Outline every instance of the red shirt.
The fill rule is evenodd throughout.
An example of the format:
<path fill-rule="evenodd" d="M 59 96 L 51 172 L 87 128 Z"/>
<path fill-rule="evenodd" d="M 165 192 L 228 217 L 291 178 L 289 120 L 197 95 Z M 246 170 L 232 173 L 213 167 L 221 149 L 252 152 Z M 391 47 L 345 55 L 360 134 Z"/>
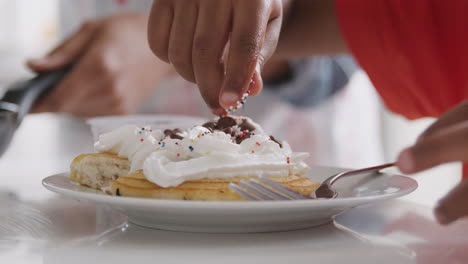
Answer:
<path fill-rule="evenodd" d="M 360 65 L 368 74 L 371 80 L 389 109 L 410 119 L 425 117 L 437 117 L 451 108 L 468 98 L 468 1 L 464 0 L 335 0 L 336 12 L 340 27 L 348 46 Z M 468 167 L 464 165 L 464 175 L 468 177 Z"/>

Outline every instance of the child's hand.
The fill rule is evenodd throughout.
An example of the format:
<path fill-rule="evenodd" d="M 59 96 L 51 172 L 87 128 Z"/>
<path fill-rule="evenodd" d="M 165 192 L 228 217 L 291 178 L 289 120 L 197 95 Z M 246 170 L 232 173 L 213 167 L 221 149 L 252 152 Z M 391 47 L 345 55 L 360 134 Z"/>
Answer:
<path fill-rule="evenodd" d="M 154 53 L 161 59 L 174 65 L 175 69 L 187 80 L 197 83 L 204 99 L 214 113 L 219 114 L 225 109 L 235 104 L 249 88 L 252 78 L 255 82 L 250 88 L 251 94 L 255 95 L 260 92 L 262 85 L 260 74 L 261 69 L 266 61 L 275 50 L 280 31 L 282 19 L 282 0 L 156 0 L 153 5 L 149 22 L 149 43 Z M 227 58 L 223 61 L 224 52 L 228 42 Z"/>
<path fill-rule="evenodd" d="M 403 151 L 400 155 L 397 163 L 401 171 L 405 173 L 414 173 L 445 163 L 457 161 L 468 161 L 468 102 L 466 101 L 442 116 L 421 135 L 415 145 Z M 445 197 L 440 202 L 435 212 L 439 222 L 443 224 L 448 224 L 464 216 L 468 216 L 468 181 L 465 181 L 460 184 Z"/>

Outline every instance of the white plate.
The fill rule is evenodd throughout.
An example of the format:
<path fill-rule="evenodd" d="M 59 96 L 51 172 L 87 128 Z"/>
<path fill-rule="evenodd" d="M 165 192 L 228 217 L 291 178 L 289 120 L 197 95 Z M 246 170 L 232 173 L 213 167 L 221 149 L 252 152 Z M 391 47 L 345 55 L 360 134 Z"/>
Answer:
<path fill-rule="evenodd" d="M 45 187 L 52 191 L 75 199 L 91 201 L 103 205 L 107 205 L 127 216 L 130 222 L 143 226 L 167 230 L 195 232 L 224 233 L 240 233 L 282 231 L 300 229 L 324 224 L 330 222 L 334 216 L 347 210 L 360 205 L 386 200 L 402 196 L 411 192 L 417 188 L 417 182 L 409 177 L 387 174 L 354 176 L 340 180 L 334 185 L 340 197 L 330 200 L 263 201 L 249 202 L 215 202 L 164 200 L 110 196 L 82 186 L 70 180 L 67 173 L 47 177 L 42 182 Z M 318 181 L 343 170 L 336 168 L 314 167 L 308 176 Z"/>

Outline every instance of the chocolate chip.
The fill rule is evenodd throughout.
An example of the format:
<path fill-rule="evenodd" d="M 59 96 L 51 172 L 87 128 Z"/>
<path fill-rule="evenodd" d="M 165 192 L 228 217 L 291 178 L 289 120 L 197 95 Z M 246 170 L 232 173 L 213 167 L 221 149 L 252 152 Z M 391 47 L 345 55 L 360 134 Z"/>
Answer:
<path fill-rule="evenodd" d="M 220 130 L 222 130 L 229 127 L 232 127 L 238 124 L 236 122 L 233 118 L 229 117 L 225 116 L 227 117 L 222 117 L 218 120 L 216 128 Z"/>
<path fill-rule="evenodd" d="M 239 126 L 241 130 L 255 131 L 253 130 L 255 130 L 255 126 L 252 124 L 246 119 L 245 118 Z"/>
<path fill-rule="evenodd" d="M 275 138 L 273 137 L 275 136 L 270 136 L 270 139 L 276 143 L 281 147 L 279 148 L 282 148 L 282 144 Z"/>
<path fill-rule="evenodd" d="M 180 133 L 182 131 L 178 128 L 177 128 L 173 130 L 169 129 L 164 130 L 164 134 L 167 138 L 168 135 L 171 139 L 178 139 L 180 140 L 184 138 L 176 133 Z"/>
<path fill-rule="evenodd" d="M 170 138 L 173 139 L 177 139 L 182 140 L 183 138 L 183 137 L 179 135 L 174 133 L 174 134 L 169 135 Z"/>
<path fill-rule="evenodd" d="M 243 134 L 238 136 L 236 139 L 236 143 L 239 144 L 244 140 L 251 137 L 251 133 L 246 133 L 248 134 Z"/>
<path fill-rule="evenodd" d="M 233 133 L 233 129 L 230 127 L 223 129 L 223 132 L 229 135 L 232 135 Z"/>
<path fill-rule="evenodd" d="M 119 188 L 117 188 L 116 191 L 116 196 L 121 196 Z"/>
<path fill-rule="evenodd" d="M 215 122 L 207 122 L 202 125 L 202 126 L 208 129 L 209 130 L 211 131 L 209 132 L 213 132 L 214 128 L 215 130 L 216 124 Z"/>
<path fill-rule="evenodd" d="M 164 131 L 164 135 L 167 136 L 174 134 L 174 131 L 170 129 L 165 129 Z"/>

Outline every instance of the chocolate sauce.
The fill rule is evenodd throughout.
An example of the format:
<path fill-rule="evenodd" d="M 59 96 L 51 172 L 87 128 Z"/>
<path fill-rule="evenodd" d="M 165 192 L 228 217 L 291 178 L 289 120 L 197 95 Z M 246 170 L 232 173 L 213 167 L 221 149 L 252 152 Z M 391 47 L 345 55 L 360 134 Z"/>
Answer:
<path fill-rule="evenodd" d="M 249 120 L 244 119 L 240 125 L 239 126 L 242 131 L 245 130 L 249 131 L 253 131 L 255 130 L 255 126 L 249 122 L 247 121 Z"/>
<path fill-rule="evenodd" d="M 182 140 L 183 138 L 183 137 L 179 135 L 174 133 L 174 134 L 169 135 L 170 138 L 173 139 L 177 139 Z"/>
<path fill-rule="evenodd" d="M 271 134 L 270 139 L 276 143 L 281 147 L 279 148 L 282 148 L 282 144 L 273 136 Z"/>
<path fill-rule="evenodd" d="M 228 127 L 228 128 L 223 129 L 223 132 L 229 135 L 233 136 L 234 134 L 233 128 L 232 127 Z"/>
<path fill-rule="evenodd" d="M 232 127 L 237 125 L 237 123 L 233 118 L 229 117 L 225 116 L 227 117 L 221 117 L 218 121 L 216 125 L 216 128 L 219 130 L 223 130 L 223 129 Z"/>
<path fill-rule="evenodd" d="M 236 137 L 236 143 L 239 144 L 246 139 L 251 137 L 252 133 L 248 132 L 244 134 L 242 134 Z"/>
<path fill-rule="evenodd" d="M 213 132 L 214 131 L 216 127 L 216 123 L 214 122 L 207 122 L 202 125 L 202 126 L 206 128 L 211 132 Z"/>
<path fill-rule="evenodd" d="M 220 119 L 216 122 L 211 121 L 203 124 L 202 126 L 206 128 L 211 132 L 217 131 L 221 131 L 233 137 L 235 137 L 234 141 L 238 144 L 242 143 L 245 139 L 249 138 L 254 135 L 253 131 L 255 131 L 255 126 L 246 119 L 243 119 L 241 123 L 237 125 L 237 121 L 233 118 L 228 116 L 218 118 Z M 182 131 L 178 128 L 173 129 L 168 129 L 164 130 L 164 134 L 172 139 L 178 139 L 182 141 L 183 137 L 177 133 L 179 133 Z M 269 138 L 276 143 L 282 148 L 282 144 L 278 140 L 272 136 Z M 242 133 L 236 136 L 234 126 L 239 128 Z"/>

